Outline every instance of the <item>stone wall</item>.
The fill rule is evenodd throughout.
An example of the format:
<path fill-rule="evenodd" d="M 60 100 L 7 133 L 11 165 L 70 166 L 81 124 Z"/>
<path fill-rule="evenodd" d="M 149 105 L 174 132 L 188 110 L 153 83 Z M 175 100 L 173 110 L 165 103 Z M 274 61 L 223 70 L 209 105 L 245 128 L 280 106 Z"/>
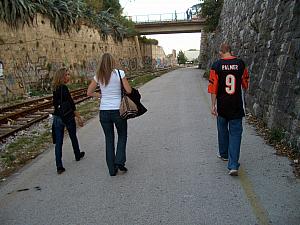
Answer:
<path fill-rule="evenodd" d="M 126 70 L 134 70 L 138 69 L 138 60 L 137 47 L 134 38 L 125 39 L 122 43 L 116 42 L 109 36 L 107 40 L 102 39 L 97 30 L 83 25 L 78 32 L 74 31 L 69 34 L 60 35 L 54 31 L 51 27 L 48 19 L 39 15 L 36 19 L 37 24 L 33 27 L 24 26 L 24 29 L 13 30 L 4 24 L 0 24 L 1 29 L 0 34 L 0 59 L 3 63 L 3 75 L 0 79 L 0 102 L 12 99 L 18 96 L 30 93 L 35 86 L 46 90 L 50 89 L 51 81 L 54 71 L 58 68 L 64 65 L 70 67 L 74 79 L 73 82 L 84 82 L 94 75 L 100 55 L 105 52 L 109 52 L 113 54 L 122 68 Z"/>
<path fill-rule="evenodd" d="M 285 135 L 285 139 L 293 146 L 300 150 L 300 0 L 246 0 L 242 1 L 230 0 L 225 0 L 221 16 L 220 25 L 215 33 L 207 35 L 207 39 L 206 53 L 203 58 L 206 60 L 206 67 L 209 68 L 212 62 L 218 58 L 218 48 L 221 42 L 227 41 L 232 45 L 234 54 L 242 58 L 247 63 L 251 78 L 249 90 L 246 95 L 246 99 L 247 109 L 253 114 L 263 120 L 270 129 L 283 129 Z"/>
<path fill-rule="evenodd" d="M 174 63 L 173 63 L 176 58 L 176 55 L 166 56 L 166 55 L 163 48 L 161 46 L 148 44 L 141 44 L 141 54 L 143 57 L 143 64 L 146 69 L 151 69 L 162 68 L 172 66 L 174 66 Z"/>

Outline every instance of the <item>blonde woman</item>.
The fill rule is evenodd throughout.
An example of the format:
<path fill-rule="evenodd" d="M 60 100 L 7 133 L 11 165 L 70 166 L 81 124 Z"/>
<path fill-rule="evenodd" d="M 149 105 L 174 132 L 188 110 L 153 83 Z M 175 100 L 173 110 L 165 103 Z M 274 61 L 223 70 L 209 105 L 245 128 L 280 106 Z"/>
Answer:
<path fill-rule="evenodd" d="M 72 144 L 76 162 L 85 156 L 85 152 L 80 152 L 78 140 L 76 134 L 76 127 L 75 116 L 79 125 L 83 127 L 83 122 L 78 112 L 76 112 L 76 108 L 73 100 L 66 85 L 70 80 L 70 74 L 67 68 L 62 68 L 57 70 L 54 76 L 53 81 L 53 102 L 54 108 L 53 119 L 52 132 L 54 132 L 53 137 L 55 144 L 55 157 L 56 161 L 57 173 L 59 174 L 64 173 L 65 169 L 62 162 L 62 149 L 64 134 L 65 127 L 67 128 Z M 69 106 L 69 113 L 63 114 L 61 108 L 61 104 L 65 104 Z"/>
<path fill-rule="evenodd" d="M 101 99 L 99 110 L 100 123 L 103 129 L 105 135 L 106 149 L 106 161 L 110 175 L 113 176 L 117 175 L 118 170 L 122 172 L 127 172 L 127 168 L 125 167 L 126 157 L 127 129 L 127 120 L 122 119 L 119 112 L 121 99 L 121 82 L 123 82 L 124 89 L 127 93 L 131 93 L 132 89 L 127 80 L 124 71 L 116 69 L 116 62 L 112 55 L 106 52 L 102 57 L 96 75 L 88 87 L 87 95 L 99 98 Z M 114 132 L 114 126 L 116 127 L 118 136 L 117 147 L 115 153 Z M 101 94 L 94 92 L 99 83 Z"/>

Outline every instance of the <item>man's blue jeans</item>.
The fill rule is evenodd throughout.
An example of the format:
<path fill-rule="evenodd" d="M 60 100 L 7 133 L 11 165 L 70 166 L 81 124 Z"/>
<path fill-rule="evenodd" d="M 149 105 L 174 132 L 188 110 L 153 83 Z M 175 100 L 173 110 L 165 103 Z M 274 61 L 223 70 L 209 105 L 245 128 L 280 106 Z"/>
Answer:
<path fill-rule="evenodd" d="M 218 116 L 217 119 L 218 136 L 219 152 L 220 156 L 224 158 L 228 158 L 229 159 L 228 164 L 228 168 L 229 170 L 234 169 L 238 169 L 240 165 L 238 161 L 239 161 L 240 151 L 241 140 L 243 128 L 242 125 L 242 118 L 236 119 L 228 120 L 222 117 Z"/>
<path fill-rule="evenodd" d="M 105 135 L 106 147 L 106 161 L 109 171 L 110 175 L 114 174 L 117 165 L 125 165 L 126 159 L 126 154 L 127 132 L 127 120 L 121 119 L 119 110 L 100 110 L 100 114 L 99 114 L 101 126 L 102 126 Z M 115 151 L 115 143 L 114 128 L 114 124 L 116 126 L 118 137 L 116 154 Z"/>
<path fill-rule="evenodd" d="M 56 164 L 57 168 L 63 167 L 62 160 L 62 148 L 64 136 L 64 131 L 65 127 L 67 128 L 72 145 L 75 157 L 76 158 L 80 158 L 80 151 L 77 137 L 76 132 L 76 123 L 74 118 L 65 123 L 64 123 L 60 117 L 54 115 L 53 122 L 56 143 L 55 144 L 55 152 Z"/>

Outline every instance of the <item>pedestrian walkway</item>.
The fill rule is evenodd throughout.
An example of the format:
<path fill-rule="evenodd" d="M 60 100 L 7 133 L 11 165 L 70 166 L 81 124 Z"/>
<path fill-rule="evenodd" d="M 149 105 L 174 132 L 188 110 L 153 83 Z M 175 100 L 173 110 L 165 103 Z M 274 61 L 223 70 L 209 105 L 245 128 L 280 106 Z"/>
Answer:
<path fill-rule="evenodd" d="M 263 139 L 258 136 L 253 128 L 245 124 L 241 149 L 241 167 L 238 177 L 229 177 L 225 162 L 217 158 L 216 120 L 210 116 L 210 97 L 207 93 L 207 80 L 202 78 L 203 71 L 191 68 L 184 68 L 169 73 L 153 80 L 141 87 L 142 101 L 148 109 L 147 113 L 139 118 L 128 121 L 129 125 L 126 166 L 129 170 L 127 174 L 110 177 L 106 168 L 104 135 L 100 127 L 98 118 L 90 120 L 78 133 L 81 149 L 86 152 L 86 157 L 79 162 L 75 161 L 68 138 L 63 149 L 63 156 L 66 172 L 61 175 L 56 174 L 53 148 L 51 148 L 0 186 L 0 217 L 1 225 L 61 225 L 65 224 L 96 225 L 155 225 L 159 224 L 186 225 L 300 225 L 300 181 L 294 177 L 288 159 L 274 155 L 274 149 L 264 143 Z"/>

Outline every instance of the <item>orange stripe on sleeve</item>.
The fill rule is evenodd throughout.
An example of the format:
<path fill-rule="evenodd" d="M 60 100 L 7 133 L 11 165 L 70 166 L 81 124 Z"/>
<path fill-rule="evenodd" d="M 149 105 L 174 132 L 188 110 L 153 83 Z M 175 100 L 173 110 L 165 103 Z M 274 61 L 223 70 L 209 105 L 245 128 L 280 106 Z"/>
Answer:
<path fill-rule="evenodd" d="M 210 71 L 209 80 L 208 89 L 208 93 L 217 94 L 218 84 L 218 76 L 216 72 L 214 71 L 216 70 L 211 69 Z"/>
<path fill-rule="evenodd" d="M 245 68 L 244 71 L 242 78 L 242 85 L 243 89 L 248 89 L 249 85 L 249 78 L 250 80 L 247 68 Z"/>

